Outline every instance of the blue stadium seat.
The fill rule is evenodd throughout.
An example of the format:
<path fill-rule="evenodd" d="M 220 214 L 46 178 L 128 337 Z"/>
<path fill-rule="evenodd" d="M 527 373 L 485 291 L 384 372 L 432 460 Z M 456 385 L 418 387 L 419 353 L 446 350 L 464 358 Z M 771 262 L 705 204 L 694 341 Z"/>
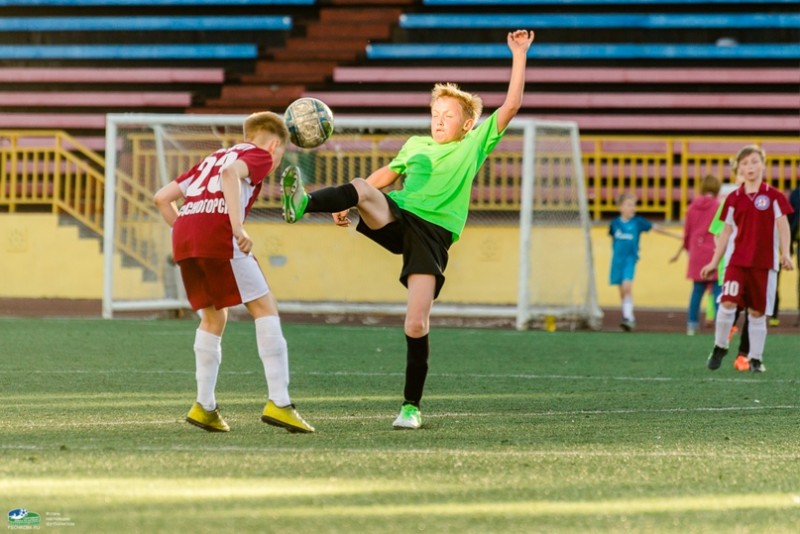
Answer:
<path fill-rule="evenodd" d="M 252 44 L 167 44 L 127 45 L 0 45 L 0 59 L 48 59 L 71 60 L 132 60 L 137 59 L 158 60 L 241 59 L 253 59 L 257 57 L 257 46 Z"/>
<path fill-rule="evenodd" d="M 601 59 L 605 60 L 624 59 L 751 59 L 757 60 L 774 59 L 793 60 L 800 59 L 800 44 L 741 44 L 734 46 L 725 46 L 694 44 L 593 44 L 586 43 L 574 44 L 548 44 L 532 46 L 528 54 L 528 58 L 545 59 Z M 462 44 L 372 44 L 367 46 L 367 58 L 372 59 L 393 60 L 397 59 L 414 60 L 508 59 L 511 55 L 506 44 L 488 44 L 464 43 Z"/>
<path fill-rule="evenodd" d="M 11 6 L 86 6 L 146 6 L 150 7 L 157 6 L 217 6 L 280 5 L 314 5 L 317 0 L 0 0 L 0 7 Z"/>
<path fill-rule="evenodd" d="M 290 16 L 278 15 L 276 16 L 128 16 L 110 17 L 106 16 L 86 17 L 0 17 L 0 31 L 27 31 L 34 32 L 57 31 L 191 31 L 216 30 L 292 30 L 292 20 Z"/>
<path fill-rule="evenodd" d="M 450 29 L 487 28 L 533 28 L 538 30 L 548 28 L 635 28 L 658 29 L 710 28 L 800 28 L 800 14 L 776 13 L 686 13 L 682 14 L 668 13 L 649 13 L 633 14 L 627 13 L 581 14 L 455 14 L 451 13 L 433 14 L 416 13 L 402 15 L 400 19 L 400 27 L 407 29 L 435 29 L 446 28 Z"/>

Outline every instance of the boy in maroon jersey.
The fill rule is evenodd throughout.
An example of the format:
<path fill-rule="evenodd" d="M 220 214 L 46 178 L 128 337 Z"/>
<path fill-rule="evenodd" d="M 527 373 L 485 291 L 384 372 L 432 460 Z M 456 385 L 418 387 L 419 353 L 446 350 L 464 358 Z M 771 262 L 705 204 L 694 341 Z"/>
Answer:
<path fill-rule="evenodd" d="M 227 320 L 227 308 L 243 303 L 254 319 L 258 352 L 263 364 L 268 387 L 268 400 L 261 418 L 265 423 L 284 428 L 291 432 L 314 432 L 313 428 L 297 412 L 289 397 L 288 351 L 281 327 L 276 302 L 256 259 L 251 253 L 254 244 L 243 225 L 267 175 L 279 166 L 289 138 L 289 132 L 281 116 L 271 112 L 260 112 L 249 116 L 244 123 L 244 142 L 229 148 L 216 151 L 158 191 L 153 199 L 165 221 L 172 227 L 173 257 L 179 266 L 189 302 L 200 313 L 201 321 L 194 340 L 196 366 L 197 400 L 186 416 L 187 422 L 211 432 L 228 432 L 230 426 L 221 418 L 215 398 L 215 388 L 222 356 L 221 339 Z M 183 203 L 178 210 L 175 202 L 181 199 Z"/>
<path fill-rule="evenodd" d="M 707 361 L 707 367 L 712 370 L 718 369 L 728 350 L 728 335 L 734 320 L 737 305 L 748 310 L 750 345 L 749 358 L 750 372 L 765 372 L 762 360 L 767 330 L 766 315 L 770 315 L 773 310 L 778 268 L 792 270 L 794 267 L 790 252 L 790 239 L 787 215 L 793 211 L 786 198 L 781 192 L 763 182 L 765 166 L 765 153 L 759 146 L 749 145 L 742 148 L 736 156 L 737 167 L 745 182 L 725 199 L 720 218 L 726 224 L 719 236 L 713 259 L 700 271 L 705 279 L 713 274 L 727 249 L 729 240 L 734 239 L 729 254 L 722 287 L 721 302 L 716 321 L 715 346 Z"/>

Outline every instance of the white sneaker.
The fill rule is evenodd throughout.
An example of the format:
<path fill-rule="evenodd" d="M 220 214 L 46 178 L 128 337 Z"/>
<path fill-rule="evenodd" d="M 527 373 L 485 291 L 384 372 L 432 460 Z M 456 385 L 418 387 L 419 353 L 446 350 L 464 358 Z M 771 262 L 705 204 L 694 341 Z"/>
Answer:
<path fill-rule="evenodd" d="M 420 411 L 416 406 L 409 404 L 404 404 L 401 408 L 400 413 L 393 423 L 393 427 L 396 429 L 419 429 L 422 424 Z"/>

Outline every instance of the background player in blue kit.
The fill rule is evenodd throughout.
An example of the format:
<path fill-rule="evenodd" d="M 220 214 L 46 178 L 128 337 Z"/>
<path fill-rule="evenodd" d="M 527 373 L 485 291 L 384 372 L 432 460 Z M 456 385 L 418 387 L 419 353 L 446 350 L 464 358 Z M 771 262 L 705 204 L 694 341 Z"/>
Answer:
<path fill-rule="evenodd" d="M 622 193 L 616 201 L 621 214 L 610 222 L 609 234 L 612 238 L 612 257 L 610 271 L 610 285 L 619 285 L 622 308 L 622 320 L 620 325 L 623 330 L 630 331 L 635 328 L 635 319 L 632 292 L 636 264 L 639 258 L 639 238 L 641 233 L 652 230 L 681 240 L 681 237 L 664 230 L 659 226 L 636 214 L 636 197 L 630 193 Z"/>

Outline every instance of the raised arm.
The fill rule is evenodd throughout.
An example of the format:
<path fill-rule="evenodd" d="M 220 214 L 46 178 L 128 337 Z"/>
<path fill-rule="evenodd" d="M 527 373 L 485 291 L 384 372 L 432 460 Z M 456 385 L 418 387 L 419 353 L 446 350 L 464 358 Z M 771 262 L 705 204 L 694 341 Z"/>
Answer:
<path fill-rule="evenodd" d="M 498 110 L 497 121 L 498 133 L 503 131 L 520 109 L 524 91 L 527 54 L 529 48 L 534 39 L 534 31 L 518 30 L 508 34 L 507 39 L 508 46 L 512 53 L 512 66 L 507 95 L 505 100 Z"/>

